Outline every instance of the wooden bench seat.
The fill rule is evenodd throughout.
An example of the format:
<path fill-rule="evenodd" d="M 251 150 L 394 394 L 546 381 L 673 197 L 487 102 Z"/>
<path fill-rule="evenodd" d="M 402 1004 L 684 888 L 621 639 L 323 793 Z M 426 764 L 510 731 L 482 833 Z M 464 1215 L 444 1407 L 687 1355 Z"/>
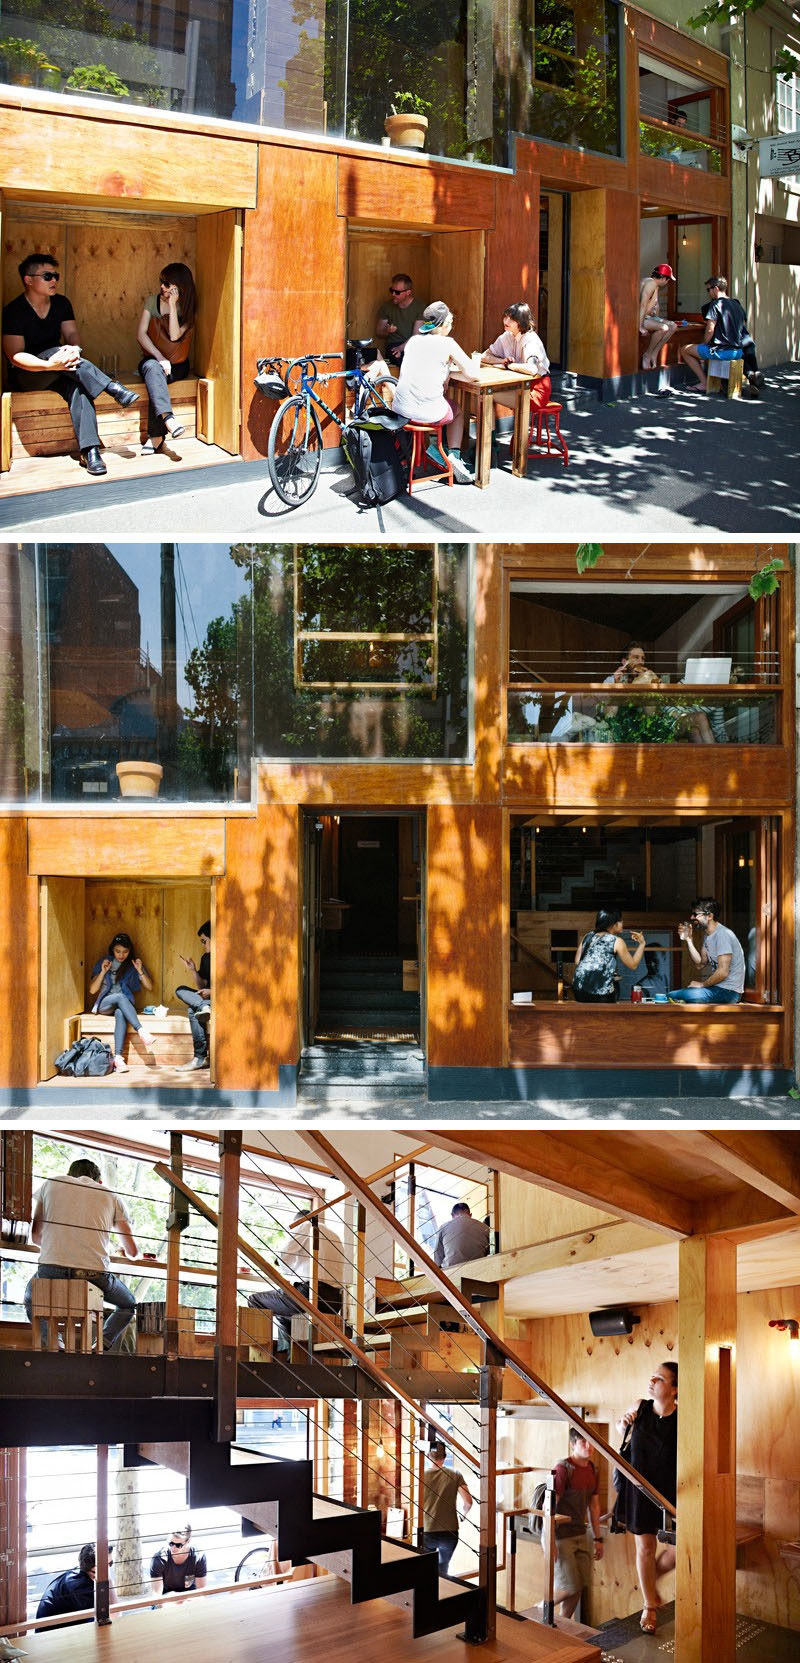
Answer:
<path fill-rule="evenodd" d="M 140 1013 L 140 1020 L 153 1037 L 155 1062 L 165 1067 L 177 1067 L 192 1060 L 193 1046 L 188 1015 L 170 1014 L 164 1017 L 150 1016 Z M 114 1013 L 105 1014 L 82 1012 L 67 1019 L 65 1026 L 65 1050 L 78 1039 L 88 1036 L 98 1037 L 113 1048 L 114 1036 Z M 137 1032 L 128 1027 L 122 1054 L 126 1061 L 148 1062 L 148 1054 Z"/>
<path fill-rule="evenodd" d="M 0 471 L 7 471 L 15 459 L 54 456 L 77 451 L 77 444 L 67 404 L 54 392 L 44 388 L 40 391 L 11 391 L 2 393 L 2 417 L 0 421 Z M 139 403 L 123 409 L 107 394 L 101 394 L 95 402 L 101 446 L 111 449 L 142 446 L 147 436 L 147 396 L 144 383 L 134 376 L 122 384 L 139 394 Z M 200 437 L 213 444 L 213 382 L 203 378 L 189 377 L 170 386 L 170 395 L 175 415 L 183 425 L 187 437 Z"/>

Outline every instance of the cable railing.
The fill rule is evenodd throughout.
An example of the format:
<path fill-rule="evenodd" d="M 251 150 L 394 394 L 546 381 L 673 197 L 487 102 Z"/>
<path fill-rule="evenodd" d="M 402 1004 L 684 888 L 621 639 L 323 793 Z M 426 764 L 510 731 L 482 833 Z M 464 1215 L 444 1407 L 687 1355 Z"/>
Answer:
<path fill-rule="evenodd" d="M 715 668 L 719 668 L 718 684 L 736 686 L 774 684 L 780 680 L 780 653 L 768 646 L 731 652 L 705 641 L 669 650 L 654 648 L 646 650 L 645 669 L 654 674 L 662 685 L 680 684 L 700 674 L 705 682 L 712 682 Z M 627 688 L 635 685 L 636 678 L 627 666 L 627 653 L 623 647 L 617 655 L 607 649 L 561 646 L 555 652 L 543 646 L 534 648 L 510 648 L 509 653 L 509 681 L 514 684 L 525 683 L 535 689 L 546 683 L 569 686 L 582 684 L 607 685 L 622 670 L 621 678 L 613 684 Z"/>

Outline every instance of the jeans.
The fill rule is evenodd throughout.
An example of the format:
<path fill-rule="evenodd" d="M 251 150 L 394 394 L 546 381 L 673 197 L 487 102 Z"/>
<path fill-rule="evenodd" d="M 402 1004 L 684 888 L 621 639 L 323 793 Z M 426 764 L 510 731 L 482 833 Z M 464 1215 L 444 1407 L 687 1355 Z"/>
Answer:
<path fill-rule="evenodd" d="M 120 1339 L 136 1310 L 136 1301 L 131 1291 L 123 1281 L 111 1272 L 86 1272 L 49 1264 L 39 1263 L 35 1276 L 41 1279 L 86 1279 L 102 1291 L 105 1302 L 117 1308 L 105 1319 L 103 1331 L 105 1349 L 119 1349 L 114 1343 Z M 24 1305 L 30 1321 L 32 1313 L 32 1278 L 24 1292 Z"/>
<path fill-rule="evenodd" d="M 278 1288 L 261 1291 L 250 1296 L 248 1303 L 254 1308 L 271 1310 L 276 1318 L 279 1332 L 278 1350 L 289 1349 L 291 1342 L 291 1320 L 302 1308 Z M 320 1281 L 318 1285 L 318 1306 L 320 1310 L 329 1314 L 340 1314 L 342 1309 L 342 1288 Z M 304 1281 L 293 1284 L 306 1299 L 310 1298 L 310 1282 Z"/>
<path fill-rule="evenodd" d="M 186 378 L 190 372 L 189 360 L 173 364 L 169 380 L 159 362 L 149 355 L 139 362 L 138 371 L 145 383 L 148 395 L 148 436 L 152 438 L 165 437 L 167 430 L 164 418 L 173 414 L 169 391 L 169 386 L 173 383 Z"/>
<path fill-rule="evenodd" d="M 176 996 L 188 1006 L 188 1016 L 193 1042 L 194 1056 L 206 1058 L 208 1054 L 208 1014 L 203 1018 L 198 1014 L 209 1002 L 194 988 L 186 986 L 176 988 Z"/>
<path fill-rule="evenodd" d="M 59 394 L 68 404 L 74 431 L 81 451 L 100 444 L 93 400 L 109 386 L 111 378 L 87 359 L 81 358 L 74 370 L 58 370 L 50 374 L 16 369 L 14 385 L 20 390 L 38 390 L 46 388 Z M 46 360 L 61 348 L 52 347 L 36 355 Z"/>
<path fill-rule="evenodd" d="M 458 1543 L 458 1532 L 429 1532 L 425 1531 L 423 1535 L 423 1548 L 437 1551 L 439 1562 L 439 1574 L 447 1575 L 452 1557 Z"/>
<path fill-rule="evenodd" d="M 689 1004 L 708 1004 L 717 1003 L 732 1004 L 740 1002 L 742 997 L 741 992 L 716 986 L 710 988 L 704 987 L 687 987 L 674 990 L 669 994 L 670 1001 L 677 1001 Z"/>
<path fill-rule="evenodd" d="M 121 1054 L 129 1023 L 138 1032 L 141 1026 L 137 1012 L 130 998 L 117 987 L 102 997 L 96 1008 L 98 1014 L 106 1014 L 113 1010 L 115 1023 L 114 1032 L 114 1052 L 117 1056 Z"/>

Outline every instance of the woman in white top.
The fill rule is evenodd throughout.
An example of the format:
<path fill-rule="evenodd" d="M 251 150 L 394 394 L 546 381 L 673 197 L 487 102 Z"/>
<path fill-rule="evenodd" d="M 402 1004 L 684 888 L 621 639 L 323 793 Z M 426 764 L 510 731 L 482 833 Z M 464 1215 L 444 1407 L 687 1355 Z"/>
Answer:
<path fill-rule="evenodd" d="M 448 339 L 453 323 L 453 314 L 444 301 L 435 301 L 425 309 L 419 331 L 406 343 L 392 407 L 395 413 L 420 422 L 447 422 L 447 445 L 455 480 L 460 483 L 473 483 L 473 476 L 461 458 L 460 448 L 463 431 L 463 412 L 444 394 L 451 370 L 454 366 L 476 385 L 480 379 L 474 374 L 471 359 L 455 341 Z M 433 441 L 427 448 L 428 455 L 437 463 L 445 461 Z"/>
<path fill-rule="evenodd" d="M 512 303 L 503 314 L 503 333 L 484 352 L 482 362 L 492 365 L 501 364 L 509 370 L 522 372 L 534 371 L 536 378 L 531 384 L 530 395 L 531 410 L 543 408 L 551 401 L 552 389 L 548 359 L 543 342 L 535 331 L 529 306 L 524 303 Z M 499 391 L 493 395 L 493 402 L 513 409 L 516 404 L 516 394 Z"/>

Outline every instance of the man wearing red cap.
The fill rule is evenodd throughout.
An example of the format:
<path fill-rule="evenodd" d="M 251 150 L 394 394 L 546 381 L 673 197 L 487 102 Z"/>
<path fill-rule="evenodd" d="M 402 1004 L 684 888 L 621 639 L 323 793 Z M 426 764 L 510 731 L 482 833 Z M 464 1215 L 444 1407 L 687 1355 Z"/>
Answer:
<path fill-rule="evenodd" d="M 660 312 L 661 295 L 670 281 L 675 281 L 673 270 L 668 264 L 659 264 L 653 270 L 650 276 L 641 282 L 640 293 L 639 334 L 647 338 L 648 343 L 642 359 L 643 370 L 655 369 L 660 350 L 675 332 L 678 323 L 663 319 Z"/>

